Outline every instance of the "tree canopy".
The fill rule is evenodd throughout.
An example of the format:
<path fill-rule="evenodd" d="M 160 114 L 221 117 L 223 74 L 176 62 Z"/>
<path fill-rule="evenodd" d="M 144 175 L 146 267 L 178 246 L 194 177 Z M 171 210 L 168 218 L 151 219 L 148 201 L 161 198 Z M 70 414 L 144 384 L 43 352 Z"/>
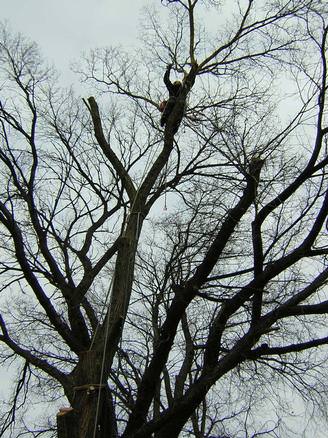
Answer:
<path fill-rule="evenodd" d="M 0 278 L 0 360 L 13 374 L 12 394 L 1 403 L 0 436 L 39 436 L 65 438 L 164 438 L 171 437 L 222 438 L 299 436 L 303 431 L 295 418 L 300 399 L 317 414 L 324 414 L 327 389 L 328 238 L 327 143 L 327 60 L 328 6 L 319 0 L 161 0 L 145 10 L 140 41 L 135 52 L 113 47 L 94 49 L 74 68 L 88 95 L 61 88 L 52 69 L 42 60 L 36 44 L 2 26 L 0 41 Z M 160 126 L 160 103 L 169 97 L 162 76 L 171 64 L 171 79 L 183 82 L 164 128 Z"/>

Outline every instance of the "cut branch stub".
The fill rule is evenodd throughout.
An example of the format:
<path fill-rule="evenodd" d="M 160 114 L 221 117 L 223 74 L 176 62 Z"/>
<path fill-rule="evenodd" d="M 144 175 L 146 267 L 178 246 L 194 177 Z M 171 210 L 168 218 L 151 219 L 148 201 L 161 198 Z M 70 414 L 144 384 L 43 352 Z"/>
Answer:
<path fill-rule="evenodd" d="M 92 119 L 94 127 L 95 136 L 99 145 L 117 173 L 126 191 L 131 202 L 133 202 L 136 194 L 136 190 L 132 181 L 127 171 L 124 167 L 119 159 L 111 148 L 109 144 L 106 140 L 103 130 L 98 105 L 94 97 L 90 96 L 88 99 L 89 104 L 88 108 L 90 112 Z"/>

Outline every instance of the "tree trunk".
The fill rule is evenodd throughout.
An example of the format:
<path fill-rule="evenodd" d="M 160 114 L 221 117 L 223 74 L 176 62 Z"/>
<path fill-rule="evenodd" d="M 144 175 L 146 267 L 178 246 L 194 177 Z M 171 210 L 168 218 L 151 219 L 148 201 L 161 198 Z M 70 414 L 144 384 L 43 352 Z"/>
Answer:
<path fill-rule="evenodd" d="M 74 372 L 73 378 L 74 384 L 74 393 L 72 403 L 72 410 L 57 415 L 57 434 L 58 438 L 117 438 L 117 431 L 111 395 L 107 384 L 99 382 L 101 371 L 102 353 L 97 351 L 87 351 L 80 353 L 80 361 Z"/>

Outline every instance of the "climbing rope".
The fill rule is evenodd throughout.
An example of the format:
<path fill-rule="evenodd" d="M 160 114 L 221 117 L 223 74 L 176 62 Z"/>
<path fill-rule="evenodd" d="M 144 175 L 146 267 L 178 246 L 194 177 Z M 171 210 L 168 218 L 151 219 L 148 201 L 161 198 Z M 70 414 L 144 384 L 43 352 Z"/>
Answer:
<path fill-rule="evenodd" d="M 108 317 L 106 321 L 105 334 L 104 347 L 102 356 L 101 371 L 100 373 L 99 388 L 101 388 L 104 374 L 105 361 L 107 348 L 107 344 L 109 331 L 109 319 Z M 94 426 L 93 438 L 96 438 L 98 422 L 98 420 L 100 405 L 101 389 L 99 389 L 98 392 L 96 410 Z M 113 282 L 114 276 L 115 275 L 113 275 L 107 295 L 106 300 L 112 290 L 114 281 Z"/>

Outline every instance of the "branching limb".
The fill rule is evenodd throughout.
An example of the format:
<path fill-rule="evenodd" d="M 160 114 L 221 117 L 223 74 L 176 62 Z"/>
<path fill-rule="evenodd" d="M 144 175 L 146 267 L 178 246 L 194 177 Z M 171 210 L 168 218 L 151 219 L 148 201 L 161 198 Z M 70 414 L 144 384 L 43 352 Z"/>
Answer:
<path fill-rule="evenodd" d="M 77 340 L 73 335 L 70 329 L 58 314 L 55 309 L 50 299 L 48 298 L 38 280 L 29 264 L 25 251 L 24 240 L 20 228 L 4 204 L 0 202 L 0 222 L 7 228 L 11 235 L 14 243 L 17 260 L 26 279 L 36 296 L 40 304 L 44 309 L 51 323 L 65 341 L 73 351 L 77 352 L 83 349 Z"/>
<path fill-rule="evenodd" d="M 0 336 L 0 341 L 4 343 L 13 351 L 18 355 L 34 366 L 47 374 L 52 377 L 65 386 L 67 385 L 68 381 L 67 376 L 62 372 L 52 365 L 49 364 L 46 360 L 38 358 L 34 355 L 28 350 L 24 349 L 17 344 L 11 337 L 8 331 L 5 322 L 0 314 L 0 326 L 2 333 Z"/>
<path fill-rule="evenodd" d="M 97 140 L 99 145 L 108 159 L 119 176 L 131 202 L 133 202 L 136 194 L 136 190 L 132 181 L 128 173 L 110 146 L 107 142 L 104 135 L 98 106 L 94 98 L 95 97 L 89 97 L 88 100 L 89 105 L 88 106 L 93 122 L 95 134 Z"/>
<path fill-rule="evenodd" d="M 174 340 L 177 328 L 186 309 L 202 285 L 210 274 L 241 218 L 244 215 L 254 199 L 261 169 L 263 164 L 263 160 L 252 161 L 249 171 L 250 172 L 246 180 L 247 184 L 240 200 L 235 207 L 231 209 L 218 234 L 211 245 L 202 261 L 198 266 L 193 276 L 184 285 L 175 289 L 175 296 L 167 312 L 167 316 L 161 328 L 158 343 L 148 367 L 145 371 L 140 385 L 139 385 L 136 402 L 129 419 L 127 427 L 122 438 L 127 438 L 132 431 L 134 431 L 142 425 L 145 420 L 147 412 L 154 394 L 159 377 L 163 369 Z M 215 340 L 213 336 L 209 339 L 207 347 L 208 355 Z"/>

